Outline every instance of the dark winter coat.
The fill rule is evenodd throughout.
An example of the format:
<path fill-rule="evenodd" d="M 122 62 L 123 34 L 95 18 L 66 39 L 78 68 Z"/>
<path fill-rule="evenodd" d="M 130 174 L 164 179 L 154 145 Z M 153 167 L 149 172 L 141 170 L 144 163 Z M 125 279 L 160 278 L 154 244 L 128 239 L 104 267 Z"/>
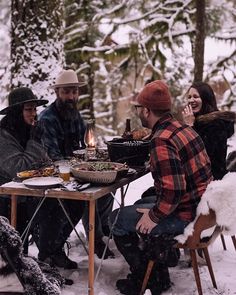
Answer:
<path fill-rule="evenodd" d="M 25 149 L 19 142 L 19 141 L 3 128 L 0 128 L 0 156 L 1 154 L 0 161 L 0 185 L 1 185 L 12 180 L 20 171 L 32 169 L 32 164 L 39 162 L 46 162 L 50 160 L 46 153 L 42 145 L 36 141 L 30 139 L 28 140 Z"/>
<path fill-rule="evenodd" d="M 19 138 L 15 137 L 3 128 L 0 128 L 0 185 L 9 182 L 17 176 L 17 172 L 32 169 L 32 165 L 36 163 L 40 163 L 50 161 L 43 147 L 39 142 L 35 140 L 29 139 L 29 134 L 22 140 Z M 38 199 L 23 197 L 18 198 L 18 203 L 17 230 L 22 234 L 28 221 L 27 221 L 29 217 L 32 213 L 34 209 L 33 208 L 37 205 Z M 8 196 L 0 196 L 0 214 L 9 218 L 10 216 L 10 201 Z"/>
<path fill-rule="evenodd" d="M 226 166 L 227 144 L 227 139 L 234 134 L 234 129 L 235 113 L 227 111 L 223 112 L 218 111 L 199 116 L 196 119 L 193 128 L 201 137 L 204 143 L 209 157 L 211 161 L 212 171 L 213 176 L 215 180 L 221 179 L 227 173 Z"/>

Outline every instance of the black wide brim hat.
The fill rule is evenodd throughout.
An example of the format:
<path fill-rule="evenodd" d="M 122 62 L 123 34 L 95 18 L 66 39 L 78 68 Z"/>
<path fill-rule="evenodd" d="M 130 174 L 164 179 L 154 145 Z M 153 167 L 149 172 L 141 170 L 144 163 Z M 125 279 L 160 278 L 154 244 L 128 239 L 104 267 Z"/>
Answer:
<path fill-rule="evenodd" d="M 40 106 L 44 105 L 48 103 L 48 100 L 43 99 L 39 99 L 33 94 L 32 90 L 26 87 L 20 87 L 11 91 L 8 97 L 9 106 L 5 108 L 0 111 L 0 115 L 4 115 L 8 113 L 8 111 L 14 108 L 23 104 L 32 102 L 36 104 L 36 106 Z"/>

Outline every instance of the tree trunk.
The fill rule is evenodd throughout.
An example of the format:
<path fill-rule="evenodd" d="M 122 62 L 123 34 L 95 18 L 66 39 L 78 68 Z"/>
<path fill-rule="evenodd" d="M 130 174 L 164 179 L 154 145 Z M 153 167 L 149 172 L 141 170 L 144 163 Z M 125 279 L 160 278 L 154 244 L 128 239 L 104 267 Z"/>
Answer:
<path fill-rule="evenodd" d="M 59 71 L 61 71 L 64 61 L 64 47 L 63 43 L 64 27 L 64 17 L 63 0 L 52 0 L 48 1 L 44 0 L 12 0 L 11 11 L 11 39 L 11 88 L 22 86 L 27 86 L 32 88 L 39 97 L 44 97 L 48 95 L 47 91 L 47 87 L 51 84 L 53 79 L 57 76 Z"/>
<path fill-rule="evenodd" d="M 197 0 L 195 1 L 196 5 L 196 37 L 195 41 L 194 60 L 194 65 L 195 63 L 194 72 L 194 81 L 202 81 L 203 77 L 204 59 L 204 53 L 205 33 L 205 0 Z"/>

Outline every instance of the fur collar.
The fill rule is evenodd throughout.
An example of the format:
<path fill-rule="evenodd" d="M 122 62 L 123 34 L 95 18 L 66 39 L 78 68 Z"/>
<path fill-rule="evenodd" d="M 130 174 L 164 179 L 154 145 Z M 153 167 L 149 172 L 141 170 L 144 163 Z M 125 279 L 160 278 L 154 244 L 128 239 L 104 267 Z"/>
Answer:
<path fill-rule="evenodd" d="M 235 112 L 227 111 L 216 111 L 206 114 L 197 116 L 195 121 L 196 123 L 207 124 L 215 120 L 221 119 L 222 120 L 230 122 L 235 122 L 236 120 L 236 116 Z"/>

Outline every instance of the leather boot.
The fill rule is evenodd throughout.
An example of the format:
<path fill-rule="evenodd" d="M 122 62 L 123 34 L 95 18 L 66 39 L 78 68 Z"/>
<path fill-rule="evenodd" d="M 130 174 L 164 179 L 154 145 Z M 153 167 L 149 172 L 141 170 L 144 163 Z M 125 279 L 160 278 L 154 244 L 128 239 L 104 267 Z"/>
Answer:
<path fill-rule="evenodd" d="M 131 274 L 128 274 L 127 278 L 118 280 L 116 284 L 117 288 L 121 294 L 134 295 L 139 295 L 144 277 L 150 256 L 146 254 L 147 250 L 146 246 L 142 251 L 139 247 L 139 238 L 136 233 L 132 233 L 132 234 L 119 237 L 120 236 L 113 236 L 114 240 L 118 249 L 130 266 Z M 147 285 L 147 289 L 150 289 L 153 295 L 158 295 L 171 287 L 171 285 L 168 268 L 166 262 L 166 261 L 156 263 L 151 273 L 149 281 Z"/>
<path fill-rule="evenodd" d="M 148 290 L 149 288 L 152 294 L 153 295 L 158 295 L 167 290 L 171 287 L 171 282 L 170 280 L 168 268 L 166 264 L 162 263 L 156 262 L 151 274 L 147 287 Z"/>
<path fill-rule="evenodd" d="M 104 259 L 113 258 L 115 258 L 115 255 L 109 248 L 108 246 L 107 249 L 105 243 L 102 239 L 101 237 L 100 239 L 96 239 L 95 242 L 95 251 L 94 251 L 96 255 L 97 255 L 99 259 L 101 259 L 103 255 L 105 249 L 106 248 L 106 253 L 105 251 L 104 258 Z"/>
<path fill-rule="evenodd" d="M 118 250 L 122 254 L 129 265 L 130 267 L 131 272 L 138 269 L 140 266 L 142 256 L 142 252 L 139 247 L 139 238 L 137 234 L 135 233 L 130 233 L 132 234 L 121 236 L 119 236 L 113 235 L 113 238 Z"/>
<path fill-rule="evenodd" d="M 116 286 L 118 290 L 119 290 L 121 294 L 134 295 L 138 295 L 141 289 L 142 281 L 144 276 L 145 270 L 146 272 L 147 261 L 144 261 L 144 256 L 142 252 L 139 247 L 139 238 L 136 233 L 131 233 L 130 235 L 118 236 L 112 236 L 116 244 L 117 248 L 124 257 L 130 267 L 131 272 L 126 279 L 120 279 L 116 282 Z"/>

